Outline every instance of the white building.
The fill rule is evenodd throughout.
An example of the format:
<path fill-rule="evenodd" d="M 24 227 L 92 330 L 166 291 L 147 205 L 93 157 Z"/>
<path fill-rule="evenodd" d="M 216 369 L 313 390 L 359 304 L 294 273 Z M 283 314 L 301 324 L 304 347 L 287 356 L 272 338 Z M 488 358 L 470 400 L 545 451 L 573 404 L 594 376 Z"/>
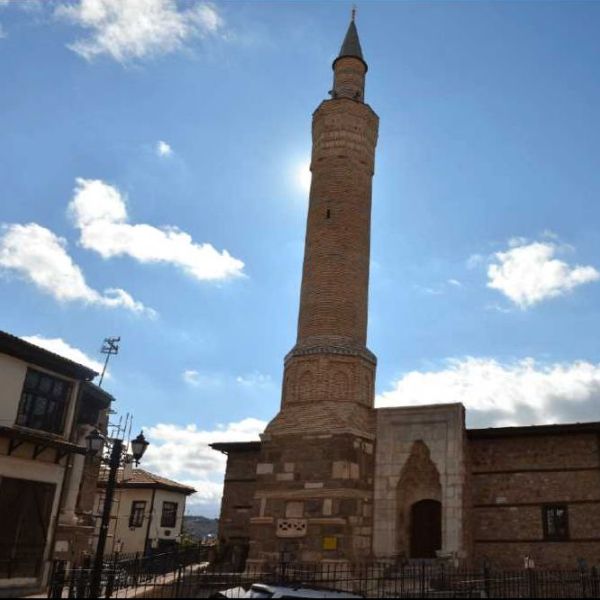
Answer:
<path fill-rule="evenodd" d="M 117 481 L 117 488 L 112 507 L 108 541 L 105 554 L 124 553 L 132 553 L 149 554 L 170 551 L 181 541 L 184 514 L 187 497 L 196 491 L 192 488 L 140 469 L 126 470 L 125 475 L 120 470 Z M 96 514 L 101 516 L 104 497 L 105 478 L 100 477 L 96 504 Z"/>
<path fill-rule="evenodd" d="M 99 461 L 86 455 L 85 438 L 94 427 L 103 427 L 112 397 L 90 382 L 97 374 L 92 370 L 4 332 L 0 332 L 0 595 L 18 595 L 45 587 L 53 560 L 78 561 L 82 553 L 92 549 L 93 524 L 92 513 Z"/>

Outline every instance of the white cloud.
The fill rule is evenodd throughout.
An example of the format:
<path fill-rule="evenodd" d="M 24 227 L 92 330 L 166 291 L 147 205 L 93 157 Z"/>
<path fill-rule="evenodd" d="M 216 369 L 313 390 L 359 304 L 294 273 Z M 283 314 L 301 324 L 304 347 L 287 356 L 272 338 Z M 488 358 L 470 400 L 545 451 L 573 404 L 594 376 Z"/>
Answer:
<path fill-rule="evenodd" d="M 266 375 L 258 372 L 254 372 L 246 375 L 241 375 L 236 377 L 236 382 L 240 385 L 247 387 L 263 387 L 270 386 L 274 383 L 270 375 Z"/>
<path fill-rule="evenodd" d="M 440 370 L 408 372 L 392 384 L 392 389 L 377 396 L 376 403 L 377 407 L 394 406 L 409 406 L 442 403 L 462 402 L 467 409 L 467 414 L 473 425 L 482 426 L 495 426 L 513 424 L 536 424 L 597 419 L 598 402 L 600 398 L 600 365 L 584 361 L 565 363 L 542 364 L 531 358 L 505 363 L 489 358 L 466 357 L 461 359 L 450 359 Z"/>
<path fill-rule="evenodd" d="M 200 374 L 197 370 L 185 370 L 182 374 L 182 379 L 187 383 L 191 385 L 198 385 Z"/>
<path fill-rule="evenodd" d="M 221 385 L 223 381 L 221 376 L 217 374 L 202 373 L 193 369 L 187 369 L 182 374 L 182 378 L 184 382 L 194 387 L 213 387 Z"/>
<path fill-rule="evenodd" d="M 137 313 L 145 313 L 150 316 L 156 316 L 155 312 L 132 298 L 130 294 L 120 288 L 110 288 L 101 293 L 88 286 L 80 267 L 75 264 L 66 249 L 67 241 L 57 236 L 51 231 L 35 223 L 30 223 L 25 225 L 15 224 L 2 226 L 0 238 L 0 267 L 18 274 L 35 285 L 39 290 L 52 296 L 60 302 L 68 302 L 77 301 L 112 308 L 125 308 Z"/>
<path fill-rule="evenodd" d="M 21 336 L 21 339 L 78 363 L 88 367 L 99 373 L 102 373 L 103 363 L 92 358 L 79 349 L 72 346 L 60 338 L 48 338 L 38 335 Z"/>
<path fill-rule="evenodd" d="M 96 251 L 104 258 L 127 255 L 143 263 L 167 263 L 177 266 L 189 275 L 199 280 L 221 280 L 242 275 L 244 263 L 233 257 L 225 250 L 218 252 L 210 243 L 198 244 L 193 241 L 190 235 L 174 227 L 157 227 L 146 224 L 129 224 L 125 201 L 118 189 L 100 180 L 89 180 L 77 178 L 73 199 L 69 205 L 69 212 L 80 231 L 80 242 L 83 247 Z"/>
<path fill-rule="evenodd" d="M 448 279 L 448 283 L 453 286 L 458 287 L 462 287 L 462 283 L 458 280 L 454 279 Z"/>
<path fill-rule="evenodd" d="M 210 513 L 207 516 L 216 516 L 222 493 L 222 484 L 226 462 L 226 456 L 208 447 L 208 443 L 219 442 L 246 441 L 258 440 L 268 423 L 254 418 L 247 418 L 210 430 L 198 430 L 195 425 L 181 426 L 170 424 L 158 424 L 154 427 L 144 428 L 145 433 L 150 441 L 150 445 L 143 459 L 143 468 L 185 484 L 193 486 L 198 492 L 189 499 L 188 506 L 194 512 Z"/>
<path fill-rule="evenodd" d="M 598 280 L 600 274 L 593 266 L 572 266 L 554 256 L 568 247 L 550 241 L 529 243 L 523 238 L 514 238 L 509 241 L 509 250 L 495 253 L 492 263 L 488 265 L 488 287 L 499 290 L 513 302 L 523 309 L 549 298 L 564 295 L 580 285 Z"/>
<path fill-rule="evenodd" d="M 166 142 L 162 140 L 159 140 L 156 145 L 156 152 L 158 156 L 163 157 L 167 157 L 172 155 L 173 151 L 170 145 Z"/>
<path fill-rule="evenodd" d="M 470 256 L 469 256 L 466 262 L 466 267 L 471 270 L 476 268 L 484 262 L 485 258 L 483 255 L 475 253 Z"/>
<path fill-rule="evenodd" d="M 81 27 L 87 31 L 87 35 L 70 44 L 69 48 L 87 60 L 91 60 L 100 55 L 106 55 L 122 63 L 129 61 L 150 58 L 179 50 L 192 38 L 203 38 L 220 33 L 223 29 L 224 23 L 215 6 L 205 2 L 187 2 L 180 7 L 175 0 L 79 0 L 75 2 L 62 2 L 55 10 L 55 15 Z"/>

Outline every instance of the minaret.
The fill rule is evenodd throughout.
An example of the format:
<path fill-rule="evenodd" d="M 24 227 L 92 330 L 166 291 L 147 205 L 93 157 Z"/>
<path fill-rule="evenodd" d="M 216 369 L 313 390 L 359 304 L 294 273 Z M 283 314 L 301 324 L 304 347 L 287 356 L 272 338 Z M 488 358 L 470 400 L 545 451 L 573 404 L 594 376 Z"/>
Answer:
<path fill-rule="evenodd" d="M 353 15 L 338 57 L 333 62 L 333 88 L 330 92 L 331 99 L 323 101 L 313 114 L 312 135 L 311 183 L 296 346 L 286 356 L 280 415 L 269 425 L 268 433 L 317 429 L 327 426 L 338 431 L 357 431 L 364 432 L 368 418 L 364 408 L 372 408 L 376 358 L 366 347 L 367 330 L 370 245 L 371 193 L 378 128 L 378 117 L 364 100 L 365 78 L 368 68 L 363 55 Z"/>
<path fill-rule="evenodd" d="M 376 358 L 366 347 L 370 240 L 371 190 L 379 118 L 364 101 L 366 66 L 353 16 L 338 56 L 333 63 L 334 80 L 330 99 L 324 100 L 313 114 L 311 170 L 312 174 L 296 344 L 285 358 L 281 410 L 264 432 L 256 472 L 256 493 L 250 525 L 250 562 L 278 561 L 285 550 L 295 561 L 346 560 L 355 562 L 371 558 L 374 459 L 374 385 Z"/>

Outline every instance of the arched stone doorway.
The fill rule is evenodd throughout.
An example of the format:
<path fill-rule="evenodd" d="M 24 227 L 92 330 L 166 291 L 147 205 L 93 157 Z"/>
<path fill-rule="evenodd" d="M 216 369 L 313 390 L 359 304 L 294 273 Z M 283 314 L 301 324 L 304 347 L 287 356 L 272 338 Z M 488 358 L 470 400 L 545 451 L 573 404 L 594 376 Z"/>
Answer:
<path fill-rule="evenodd" d="M 441 526 L 441 504 L 438 500 L 426 499 L 414 503 L 411 507 L 410 514 L 410 558 L 436 558 L 436 551 L 441 550 L 441 537 L 442 533 Z"/>
<path fill-rule="evenodd" d="M 442 497 L 439 471 L 431 459 L 429 448 L 422 440 L 417 440 L 413 444 L 408 458 L 401 472 L 397 486 L 396 521 L 396 547 L 398 557 L 415 558 L 435 558 L 435 551 L 442 548 Z"/>

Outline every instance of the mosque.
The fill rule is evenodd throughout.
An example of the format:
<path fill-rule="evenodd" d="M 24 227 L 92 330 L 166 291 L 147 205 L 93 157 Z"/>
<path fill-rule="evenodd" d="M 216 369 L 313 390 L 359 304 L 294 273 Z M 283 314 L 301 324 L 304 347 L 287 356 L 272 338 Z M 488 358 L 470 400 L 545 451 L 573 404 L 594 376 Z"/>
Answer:
<path fill-rule="evenodd" d="M 469 565 L 485 560 L 504 568 L 522 568 L 525 557 L 544 567 L 575 567 L 577 557 L 597 565 L 600 561 L 600 422 L 467 430 L 463 404 L 443 404 L 374 409 L 375 355 L 366 347 L 372 190 L 379 118 L 364 97 L 367 68 L 353 15 L 339 54 L 333 63 L 333 88 L 313 113 L 310 195 L 296 343 L 285 358 L 280 411 L 268 425 L 259 442 L 213 443 L 212 447 L 228 456 L 218 538 L 236 560 L 255 564 L 276 560 L 284 550 L 299 562 L 449 559 Z"/>

